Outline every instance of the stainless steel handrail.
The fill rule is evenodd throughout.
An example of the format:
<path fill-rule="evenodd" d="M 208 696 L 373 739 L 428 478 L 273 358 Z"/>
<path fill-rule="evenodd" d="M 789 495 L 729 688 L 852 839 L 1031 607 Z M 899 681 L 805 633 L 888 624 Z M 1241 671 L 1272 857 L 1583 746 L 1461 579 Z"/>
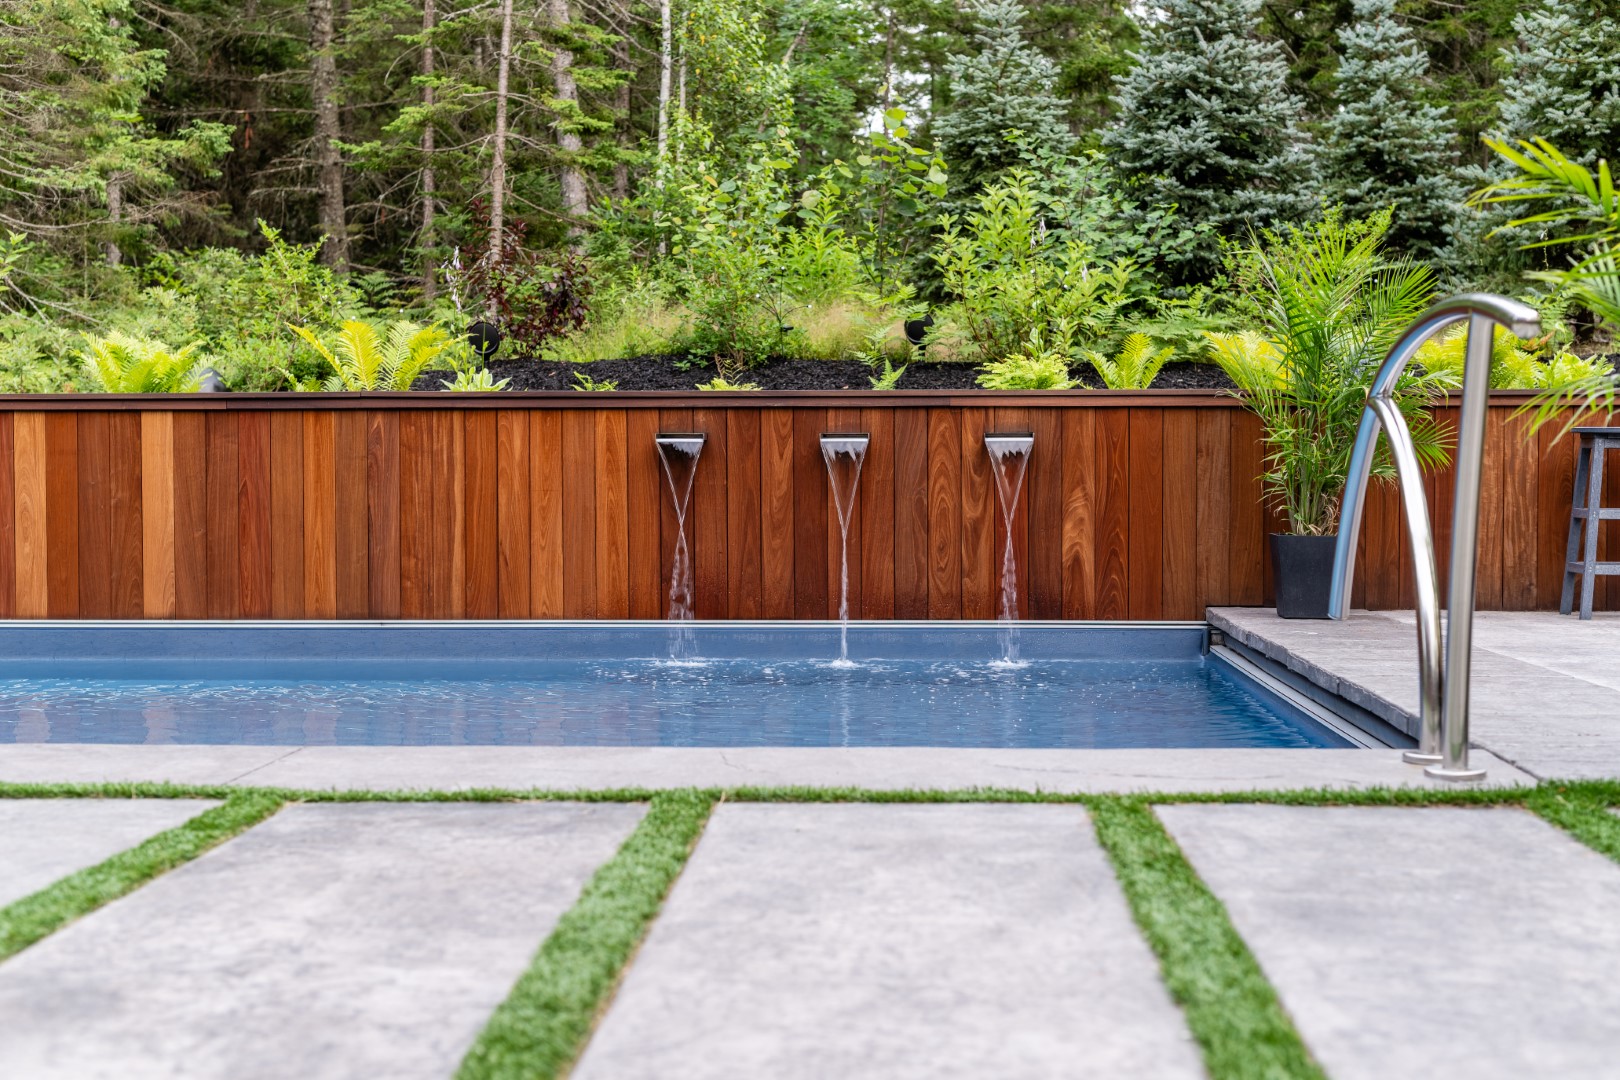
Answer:
<path fill-rule="evenodd" d="M 1485 771 L 1468 766 L 1468 709 L 1480 491 L 1494 329 L 1499 324 L 1524 339 L 1541 333 L 1539 313 L 1521 302 L 1490 294 L 1461 294 L 1438 303 L 1422 314 L 1393 346 L 1372 382 L 1350 463 L 1342 506 L 1329 608 L 1330 618 L 1343 619 L 1348 615 L 1355 559 L 1370 472 L 1379 434 L 1388 436 L 1413 553 L 1420 684 L 1420 744 L 1404 755 L 1408 761 L 1426 764 L 1425 774 L 1447 780 L 1482 779 Z M 1448 631 L 1442 655 L 1438 578 L 1433 534 L 1428 518 L 1422 475 L 1409 429 L 1393 396 L 1397 383 L 1420 346 L 1441 329 L 1463 319 L 1469 319 L 1457 447 L 1448 597 Z"/>

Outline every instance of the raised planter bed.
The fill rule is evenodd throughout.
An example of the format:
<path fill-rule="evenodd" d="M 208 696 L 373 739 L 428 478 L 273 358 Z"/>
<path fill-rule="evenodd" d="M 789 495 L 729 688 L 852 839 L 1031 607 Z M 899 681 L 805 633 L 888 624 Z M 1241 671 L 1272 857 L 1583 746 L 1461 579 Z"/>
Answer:
<path fill-rule="evenodd" d="M 1259 423 L 1230 395 L 1205 391 L 1011 393 L 913 391 L 885 393 L 583 393 L 90 396 L 0 398 L 0 616 L 41 618 L 658 618 L 665 615 L 674 524 L 652 440 L 658 430 L 707 432 L 690 520 L 699 618 L 827 618 L 837 613 L 838 535 L 816 439 L 824 430 L 872 433 L 850 540 L 851 613 L 855 618 L 994 618 L 1002 530 L 981 436 L 988 430 L 1034 431 L 1036 442 L 1015 528 L 1022 614 L 1039 619 L 1196 619 L 1208 605 L 1258 605 L 1270 600 L 1265 535 L 1277 522 L 1261 507 Z M 1494 398 L 1483 503 L 1479 607 L 1552 610 L 1558 598 L 1575 447 L 1549 427 L 1525 442 L 1524 393 Z M 1411 604 L 1411 572 L 1393 491 L 1379 490 L 1367 510 L 1356 604 L 1383 609 Z M 1431 480 L 1431 509 L 1443 551 L 1449 537 L 1449 477 Z M 1599 604 L 1620 608 L 1620 580 L 1599 585 Z"/>

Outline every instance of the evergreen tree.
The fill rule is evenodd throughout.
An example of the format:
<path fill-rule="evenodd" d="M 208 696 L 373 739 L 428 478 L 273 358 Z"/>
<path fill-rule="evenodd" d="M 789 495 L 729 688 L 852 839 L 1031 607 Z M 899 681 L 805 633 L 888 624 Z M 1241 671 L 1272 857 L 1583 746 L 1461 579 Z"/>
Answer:
<path fill-rule="evenodd" d="M 1184 222 L 1212 224 L 1218 234 L 1240 238 L 1252 230 L 1306 217 L 1314 207 L 1307 142 L 1298 125 L 1303 105 L 1286 88 L 1287 66 L 1277 45 L 1255 36 L 1261 0 L 1165 0 L 1160 21 L 1146 29 L 1135 69 L 1118 80 L 1117 117 L 1102 136 L 1118 170 L 1144 187 L 1148 203 L 1175 204 Z M 1219 245 L 1212 238 L 1188 265 L 1194 274 L 1210 275 L 1218 267 Z"/>
<path fill-rule="evenodd" d="M 1024 40 L 1021 25 L 1025 12 L 1018 0 L 975 0 L 972 9 L 977 24 L 974 36 L 979 52 L 952 56 L 945 65 L 952 91 L 949 110 L 932 125 L 933 135 L 950 168 L 952 191 L 960 195 L 980 190 L 1002 170 L 1019 162 L 1019 149 L 1006 135 L 1016 129 L 1028 144 L 1065 152 L 1074 142 L 1064 118 L 1067 106 L 1051 92 L 1060 74 L 1057 66 Z"/>
<path fill-rule="evenodd" d="M 1395 18 L 1395 0 L 1355 0 L 1355 22 L 1338 33 L 1344 50 L 1336 75 L 1337 109 L 1326 125 L 1323 178 L 1327 196 L 1358 218 L 1393 205 L 1389 243 L 1422 258 L 1435 258 L 1466 194 L 1456 166 L 1454 123 L 1445 109 L 1424 103 L 1417 97 L 1428 71 L 1428 60 L 1412 33 Z"/>
<path fill-rule="evenodd" d="M 1589 166 L 1599 157 L 1620 157 L 1620 18 L 1611 0 L 1541 0 L 1535 9 L 1521 13 L 1513 24 L 1520 40 L 1502 54 L 1509 70 L 1502 83 L 1503 96 L 1497 136 L 1511 140 L 1545 138 L 1571 158 Z"/>

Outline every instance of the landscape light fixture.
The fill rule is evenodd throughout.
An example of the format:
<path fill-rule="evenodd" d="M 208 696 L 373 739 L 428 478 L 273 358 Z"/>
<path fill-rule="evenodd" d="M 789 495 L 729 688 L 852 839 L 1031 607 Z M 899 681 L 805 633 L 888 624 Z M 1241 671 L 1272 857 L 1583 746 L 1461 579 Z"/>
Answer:
<path fill-rule="evenodd" d="M 934 325 L 934 317 L 930 314 L 924 314 L 922 317 L 905 321 L 904 327 L 905 333 L 909 342 L 920 352 L 924 350 L 927 330 Z"/>
<path fill-rule="evenodd" d="M 488 321 L 481 320 L 473 323 L 468 327 L 467 338 L 471 347 L 481 362 L 487 362 L 500 347 L 503 337 L 497 325 Z"/>

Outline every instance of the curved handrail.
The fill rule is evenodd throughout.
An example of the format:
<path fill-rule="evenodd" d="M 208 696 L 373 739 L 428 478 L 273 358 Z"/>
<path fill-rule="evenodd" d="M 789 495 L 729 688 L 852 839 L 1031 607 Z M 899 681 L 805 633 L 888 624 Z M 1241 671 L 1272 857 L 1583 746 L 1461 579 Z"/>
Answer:
<path fill-rule="evenodd" d="M 1329 606 L 1329 617 L 1340 620 L 1348 614 L 1355 559 L 1373 456 L 1380 432 L 1388 436 L 1401 490 L 1415 570 L 1422 738 L 1418 750 L 1405 755 L 1407 760 L 1429 764 L 1428 774 L 1447 779 L 1473 779 L 1484 774 L 1467 768 L 1467 713 L 1480 484 L 1494 327 L 1499 324 L 1524 339 L 1541 333 L 1539 313 L 1519 301 L 1491 294 L 1463 294 L 1439 302 L 1423 313 L 1394 344 L 1373 379 L 1352 454 L 1342 504 Z M 1427 516 L 1420 470 L 1409 430 L 1392 395 L 1402 374 L 1423 343 L 1441 329 L 1464 318 L 1469 320 L 1460 411 L 1448 600 L 1450 631 L 1442 666 L 1438 579 L 1433 536 Z"/>

